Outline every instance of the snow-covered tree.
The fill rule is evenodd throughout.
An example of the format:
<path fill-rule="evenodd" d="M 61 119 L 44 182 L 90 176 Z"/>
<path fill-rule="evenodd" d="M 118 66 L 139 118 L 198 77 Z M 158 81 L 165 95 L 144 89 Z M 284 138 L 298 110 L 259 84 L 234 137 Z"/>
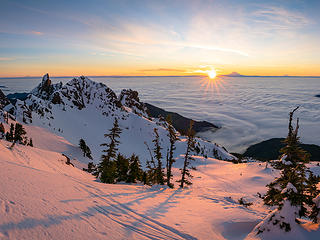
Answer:
<path fill-rule="evenodd" d="M 120 138 L 121 131 L 122 132 L 119 126 L 117 118 L 116 117 L 113 126 L 109 131 L 109 133 L 104 135 L 107 138 L 109 138 L 109 143 L 104 143 L 100 145 L 108 147 L 102 151 L 106 154 L 101 155 L 101 160 L 98 166 L 98 175 L 96 175 L 100 178 L 101 182 L 108 183 L 113 183 L 115 182 L 116 174 L 116 169 L 115 158 L 118 150 L 117 146 L 121 143 L 118 139 Z"/>
<path fill-rule="evenodd" d="M 196 168 L 190 166 L 192 160 L 193 162 L 194 160 L 194 159 L 191 154 L 194 150 L 195 146 L 195 141 L 194 139 L 195 133 L 193 129 L 193 121 L 190 121 L 190 124 L 187 135 L 187 147 L 185 155 L 183 168 L 179 169 L 181 170 L 181 179 L 176 182 L 180 182 L 180 187 L 183 188 L 184 186 L 184 184 L 189 185 L 191 185 L 192 184 L 191 179 L 193 177 L 190 172 L 190 169 L 196 170 Z"/>
<path fill-rule="evenodd" d="M 313 199 L 318 195 L 319 191 L 316 186 L 319 181 L 319 177 L 314 176 L 310 170 L 305 165 L 309 160 L 309 155 L 304 150 L 300 148 L 299 143 L 298 131 L 299 127 L 299 119 L 297 119 L 296 128 L 294 129 L 292 125 L 293 114 L 298 108 L 289 113 L 289 130 L 287 138 L 285 140 L 286 146 L 279 151 L 283 154 L 279 161 L 274 164 L 274 167 L 280 170 L 280 177 L 267 185 L 268 190 L 264 198 L 265 205 L 275 206 L 277 207 L 275 211 L 270 214 L 265 221 L 256 228 L 257 234 L 262 234 L 265 230 L 270 231 L 278 226 L 281 229 L 287 232 L 291 230 L 295 225 L 300 223 L 299 218 L 308 218 L 311 220 L 316 221 L 316 213 L 317 208 Z M 314 209 L 313 213 L 307 209 Z"/>

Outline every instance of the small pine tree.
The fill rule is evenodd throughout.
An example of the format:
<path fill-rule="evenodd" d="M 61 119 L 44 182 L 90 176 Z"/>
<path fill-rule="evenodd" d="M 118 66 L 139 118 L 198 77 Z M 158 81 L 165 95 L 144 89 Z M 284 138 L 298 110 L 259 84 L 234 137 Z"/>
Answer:
<path fill-rule="evenodd" d="M 13 144 L 12 144 L 10 148 L 12 149 L 17 142 L 19 142 L 23 141 L 23 138 L 26 133 L 26 132 L 22 125 L 18 123 L 16 123 L 14 130 Z"/>
<path fill-rule="evenodd" d="M 85 157 L 86 151 L 86 144 L 84 140 L 84 139 L 81 138 L 79 141 L 79 146 L 80 148 L 83 152 L 83 157 Z"/>
<path fill-rule="evenodd" d="M 93 159 L 91 154 L 91 150 L 87 145 L 86 148 L 86 157 L 92 160 Z"/>
<path fill-rule="evenodd" d="M 160 145 L 159 135 L 158 132 L 157 128 L 154 128 L 154 131 L 155 137 L 153 141 L 154 145 L 154 156 L 157 161 L 156 172 L 156 183 L 162 185 L 164 185 L 164 175 L 162 165 L 162 155 L 161 151 L 162 149 Z"/>
<path fill-rule="evenodd" d="M 12 123 L 10 124 L 10 128 L 9 132 L 7 132 L 6 136 L 6 140 L 12 142 L 14 138 L 14 124 Z"/>
<path fill-rule="evenodd" d="M 116 165 L 114 160 L 116 156 L 116 154 L 118 150 L 117 146 L 120 144 L 119 138 L 122 131 L 121 130 L 119 126 L 117 118 L 116 117 L 113 126 L 109 131 L 109 133 L 104 135 L 107 138 L 109 138 L 109 143 L 104 143 L 100 145 L 108 147 L 102 151 L 106 154 L 101 155 L 101 160 L 98 166 L 98 175 L 97 175 L 103 183 L 114 183 L 116 178 Z"/>
<path fill-rule="evenodd" d="M 132 183 L 136 183 L 137 180 L 141 180 L 143 176 L 141 175 L 145 172 L 142 173 L 141 165 L 140 164 L 139 157 L 134 154 L 130 157 L 129 163 L 130 163 L 129 167 L 128 176 L 127 182 Z"/>
<path fill-rule="evenodd" d="M 83 152 L 83 157 L 87 157 L 92 160 L 93 159 L 91 155 L 91 151 L 89 147 L 89 145 L 88 147 L 84 139 L 81 138 L 79 141 L 79 146 L 80 148 Z"/>
<path fill-rule="evenodd" d="M 5 129 L 2 123 L 0 123 L 0 138 L 2 139 L 5 135 Z"/>
<path fill-rule="evenodd" d="M 146 179 L 145 177 L 146 183 L 147 184 L 155 184 L 157 182 L 156 179 L 156 168 L 157 170 L 156 164 L 154 160 L 154 158 L 152 154 L 151 150 L 146 142 L 144 142 L 150 155 L 150 160 L 147 160 L 146 164 L 147 166 Z"/>
<path fill-rule="evenodd" d="M 128 158 L 119 153 L 118 153 L 115 161 L 116 163 L 116 176 L 117 182 L 127 181 L 128 176 L 129 162 Z"/>
<path fill-rule="evenodd" d="M 191 185 L 192 184 L 191 179 L 193 177 L 190 172 L 190 169 L 196 170 L 196 168 L 190 166 L 192 160 L 193 162 L 194 160 L 194 159 L 191 155 L 192 153 L 195 149 L 195 141 L 194 139 L 195 133 L 193 129 L 193 123 L 195 123 L 191 120 L 187 135 L 187 147 L 185 156 L 184 160 L 184 164 L 182 169 L 180 169 L 181 171 L 181 179 L 176 182 L 180 182 L 180 187 L 183 188 L 184 186 L 184 184 L 189 185 Z"/>
<path fill-rule="evenodd" d="M 172 124 L 172 120 L 171 115 L 168 115 L 167 120 L 167 128 L 170 145 L 169 150 L 167 156 L 167 161 L 166 165 L 167 169 L 167 186 L 170 186 L 168 187 L 173 188 L 173 183 L 171 183 L 172 173 L 172 166 L 175 161 L 175 160 L 173 157 L 174 152 L 176 148 L 175 145 L 175 143 L 178 139 L 176 132 Z"/>
<path fill-rule="evenodd" d="M 301 222 L 297 218 L 308 218 L 316 222 L 316 214 L 317 208 L 312 200 L 320 193 L 316 186 L 319 182 L 319 177 L 317 177 L 304 165 L 309 162 L 309 156 L 299 145 L 298 128 L 299 130 L 299 119 L 297 119 L 296 128 L 294 129 L 292 125 L 293 114 L 298 108 L 298 107 L 289 113 L 289 130 L 287 138 L 285 140 L 286 146 L 279 151 L 283 154 L 282 155 L 279 161 L 274 164 L 275 168 L 281 171 L 280 177 L 267 185 L 268 190 L 264 198 L 264 204 L 277 207 L 277 211 L 273 214 L 257 230 L 259 234 L 266 230 L 270 230 L 270 225 L 277 225 L 285 231 L 290 231 L 292 228 L 292 224 L 299 223 Z M 311 212 L 307 209 L 314 209 Z"/>

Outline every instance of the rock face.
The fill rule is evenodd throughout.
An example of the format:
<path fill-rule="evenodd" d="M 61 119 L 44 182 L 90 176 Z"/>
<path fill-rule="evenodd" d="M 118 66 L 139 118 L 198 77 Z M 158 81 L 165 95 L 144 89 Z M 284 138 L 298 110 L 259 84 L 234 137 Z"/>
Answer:
<path fill-rule="evenodd" d="M 279 152 L 281 148 L 285 146 L 283 142 L 285 138 L 273 138 L 253 145 L 248 148 L 243 155 L 243 156 L 248 157 L 252 157 L 256 159 L 263 160 L 271 160 L 278 159 L 280 154 Z M 300 144 L 300 147 L 311 154 L 310 160 L 313 161 L 320 161 L 320 146 L 319 146 L 312 144 Z"/>
<path fill-rule="evenodd" d="M 125 89 L 123 90 L 122 90 L 119 96 L 119 101 L 122 105 L 132 109 L 136 114 L 143 116 L 148 118 L 149 117 L 147 108 L 144 103 L 140 102 L 139 95 L 138 97 L 138 92 L 130 89 Z"/>
<path fill-rule="evenodd" d="M 10 102 L 3 92 L 2 92 L 0 88 L 0 109 L 4 109 L 2 108 L 4 107 L 10 103 Z"/>
<path fill-rule="evenodd" d="M 52 85 L 49 76 L 49 74 L 48 73 L 43 76 L 42 81 L 36 88 L 31 91 L 32 94 L 38 97 L 46 100 L 50 98 L 51 97 L 53 92 L 61 88 L 62 87 L 62 83 L 61 82 L 57 84 Z"/>
<path fill-rule="evenodd" d="M 165 110 L 150 104 L 146 103 L 145 104 L 147 109 L 150 116 L 155 118 L 159 118 L 159 116 L 161 116 L 165 119 L 169 115 L 171 115 L 173 126 L 182 134 L 186 134 L 190 124 L 191 119 L 180 115 L 180 114 L 172 112 L 165 111 Z M 219 127 L 211 123 L 204 121 L 194 121 L 194 123 L 193 130 L 196 132 L 200 132 L 205 131 L 211 129 L 218 129 Z"/>

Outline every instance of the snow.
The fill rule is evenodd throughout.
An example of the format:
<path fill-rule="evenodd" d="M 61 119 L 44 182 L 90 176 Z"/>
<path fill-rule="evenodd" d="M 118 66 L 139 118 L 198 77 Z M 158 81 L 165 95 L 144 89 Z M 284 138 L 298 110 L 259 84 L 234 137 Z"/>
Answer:
<path fill-rule="evenodd" d="M 279 161 L 283 164 L 286 165 L 292 165 L 292 162 L 290 161 L 286 161 L 287 155 L 283 155 L 280 159 Z"/>
<path fill-rule="evenodd" d="M 297 193 L 297 189 L 296 188 L 293 184 L 289 182 L 286 187 L 286 188 L 283 189 L 281 193 L 286 193 L 292 191 L 296 193 Z"/>
<path fill-rule="evenodd" d="M 0 144 L 0 174 L 1 178 L 0 187 L 0 232 L 2 239 L 133 239 L 235 239 L 244 238 L 250 231 L 266 214 L 266 209 L 261 200 L 257 196 L 257 192 L 262 193 L 266 190 L 264 186 L 276 176 L 278 172 L 264 173 L 264 166 L 257 163 L 235 164 L 210 158 L 196 157 L 195 165 L 199 171 L 193 172 L 194 178 L 192 186 L 186 189 L 171 189 L 159 186 L 152 187 L 135 184 L 118 184 L 112 185 L 100 183 L 91 175 L 69 165 L 65 165 L 65 158 L 59 153 L 42 149 L 24 146 L 17 144 L 12 151 L 8 149 L 10 143 L 1 139 Z M 244 197 L 254 204 L 247 208 L 238 204 L 239 197 Z M 175 179 L 179 176 L 179 169 L 173 168 Z M 184 158 L 178 157 L 177 162 L 181 163 Z"/>

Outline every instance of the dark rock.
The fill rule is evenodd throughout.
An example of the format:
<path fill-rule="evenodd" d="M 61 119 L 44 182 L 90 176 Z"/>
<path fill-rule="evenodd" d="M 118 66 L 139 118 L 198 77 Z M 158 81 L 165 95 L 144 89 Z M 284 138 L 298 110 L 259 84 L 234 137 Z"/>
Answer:
<path fill-rule="evenodd" d="M 147 117 L 148 117 L 147 109 L 144 103 L 140 102 L 139 95 L 138 97 L 138 92 L 130 89 L 123 89 L 120 94 L 118 99 L 120 103 L 124 106 L 128 107 L 132 109 L 134 113 Z"/>
<path fill-rule="evenodd" d="M 316 95 L 314 96 L 320 98 L 320 94 L 318 94 Z"/>
<path fill-rule="evenodd" d="M 186 134 L 189 127 L 190 121 L 193 119 L 187 118 L 179 114 L 178 113 L 165 111 L 165 110 L 150 104 L 146 103 L 144 104 L 147 108 L 150 116 L 155 118 L 161 116 L 166 119 L 168 115 L 171 115 L 172 121 L 172 123 L 176 130 L 180 132 L 182 134 Z M 206 121 L 194 121 L 193 131 L 198 132 L 202 132 L 211 129 L 218 129 L 219 127 L 213 124 Z"/>
<path fill-rule="evenodd" d="M 252 145 L 247 149 L 243 155 L 245 157 L 252 157 L 259 160 L 271 160 L 278 159 L 280 155 L 280 149 L 286 145 L 283 143 L 284 139 L 285 138 L 274 138 Z M 300 147 L 306 151 L 311 154 L 310 160 L 313 161 L 320 161 L 320 146 L 319 146 L 312 144 L 300 144 Z"/>
<path fill-rule="evenodd" d="M 2 108 L 4 107 L 10 103 L 10 102 L 3 92 L 0 90 L 0 109 L 4 109 Z"/>

